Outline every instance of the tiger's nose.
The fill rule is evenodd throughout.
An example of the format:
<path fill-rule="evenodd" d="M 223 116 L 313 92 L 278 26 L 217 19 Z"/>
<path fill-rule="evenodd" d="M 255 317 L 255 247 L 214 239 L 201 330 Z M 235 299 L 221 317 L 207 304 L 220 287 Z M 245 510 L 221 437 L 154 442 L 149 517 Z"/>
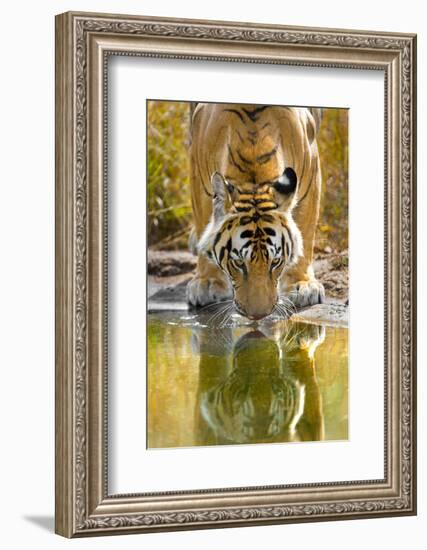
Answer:
<path fill-rule="evenodd" d="M 251 320 L 255 320 L 256 321 L 262 319 L 266 317 L 272 313 L 273 307 L 268 311 L 263 312 L 255 311 L 247 311 L 240 303 L 236 302 L 235 305 L 237 310 L 239 314 L 244 316 Z"/>
<path fill-rule="evenodd" d="M 247 318 L 251 320 L 259 320 L 267 316 L 269 314 L 246 314 Z"/>

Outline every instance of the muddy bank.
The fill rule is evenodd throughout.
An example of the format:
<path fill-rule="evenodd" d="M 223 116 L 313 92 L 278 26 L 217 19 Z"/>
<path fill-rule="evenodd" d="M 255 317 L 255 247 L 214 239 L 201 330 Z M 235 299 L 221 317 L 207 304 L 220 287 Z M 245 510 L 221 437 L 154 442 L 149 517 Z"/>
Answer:
<path fill-rule="evenodd" d="M 193 272 L 196 267 L 197 260 L 196 256 L 187 251 L 162 251 L 148 250 L 148 274 L 161 278 L 181 275 Z"/>

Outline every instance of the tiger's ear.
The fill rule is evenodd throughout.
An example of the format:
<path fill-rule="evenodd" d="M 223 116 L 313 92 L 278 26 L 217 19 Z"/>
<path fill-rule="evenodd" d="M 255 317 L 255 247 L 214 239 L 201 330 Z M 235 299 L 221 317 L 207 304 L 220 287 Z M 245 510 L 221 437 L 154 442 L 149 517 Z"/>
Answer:
<path fill-rule="evenodd" d="M 294 201 L 298 184 L 298 178 L 293 168 L 287 167 L 282 175 L 273 185 L 273 194 L 275 202 L 281 210 L 285 211 L 291 209 L 294 205 Z"/>
<path fill-rule="evenodd" d="M 215 172 L 211 178 L 211 182 L 213 194 L 213 218 L 215 222 L 220 221 L 225 216 L 226 212 L 226 207 L 230 196 L 234 189 L 232 185 L 228 183 L 225 179 L 219 172 Z"/>

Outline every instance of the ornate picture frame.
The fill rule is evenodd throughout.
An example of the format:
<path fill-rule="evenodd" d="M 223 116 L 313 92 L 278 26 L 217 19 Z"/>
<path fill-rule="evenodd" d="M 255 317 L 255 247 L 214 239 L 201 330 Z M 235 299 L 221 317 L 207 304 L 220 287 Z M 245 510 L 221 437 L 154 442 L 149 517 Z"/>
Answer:
<path fill-rule="evenodd" d="M 408 515 L 416 514 L 416 126 L 416 36 L 410 34 L 288 27 L 229 22 L 187 20 L 70 12 L 56 16 L 56 463 L 56 532 L 66 537 L 74 537 L 142 532 Z M 385 271 L 386 283 L 385 338 L 385 420 L 384 479 L 279 486 L 249 487 L 233 490 L 209 490 L 118 495 L 108 493 L 107 403 L 106 270 L 107 256 L 106 237 L 107 59 L 113 55 L 231 61 L 383 71 L 385 82 L 384 110 L 385 130 Z"/>

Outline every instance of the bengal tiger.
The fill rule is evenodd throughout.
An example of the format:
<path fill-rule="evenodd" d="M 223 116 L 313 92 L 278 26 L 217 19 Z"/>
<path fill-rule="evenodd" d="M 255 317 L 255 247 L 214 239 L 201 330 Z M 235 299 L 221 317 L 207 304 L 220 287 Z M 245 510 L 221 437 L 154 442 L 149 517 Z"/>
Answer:
<path fill-rule="evenodd" d="M 321 110 L 267 105 L 213 104 L 200 103 L 193 107 L 190 155 L 190 180 L 195 239 L 198 258 L 196 274 L 186 287 L 189 306 L 197 307 L 234 298 L 234 305 L 238 312 L 250 319 L 260 319 L 272 313 L 280 295 L 285 294 L 297 308 L 324 301 L 324 287 L 315 277 L 312 264 L 315 232 L 318 219 L 321 187 L 321 175 L 316 135 L 321 119 Z"/>

